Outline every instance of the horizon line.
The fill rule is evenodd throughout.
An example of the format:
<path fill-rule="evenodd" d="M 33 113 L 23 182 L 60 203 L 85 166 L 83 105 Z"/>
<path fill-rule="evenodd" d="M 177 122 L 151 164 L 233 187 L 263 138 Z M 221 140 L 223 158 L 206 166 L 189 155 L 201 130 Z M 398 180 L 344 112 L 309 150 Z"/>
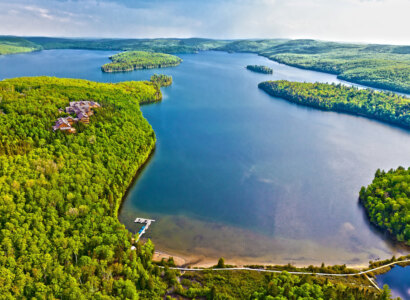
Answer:
<path fill-rule="evenodd" d="M 177 40 L 200 39 L 206 40 L 225 41 L 245 41 L 278 40 L 283 40 L 287 41 L 296 40 L 309 40 L 323 42 L 329 42 L 346 44 L 369 45 L 378 45 L 401 46 L 410 46 L 410 44 L 402 44 L 383 42 L 359 42 L 340 40 L 333 40 L 310 38 L 272 38 L 264 38 L 260 37 L 250 38 L 222 38 L 200 37 L 196 36 L 188 37 L 94 37 L 90 36 L 84 37 L 57 36 L 37 35 L 16 35 L 0 34 L 0 37 L 8 37 L 31 38 L 53 38 L 60 39 L 83 40 L 147 40 L 159 40 L 157 39 L 170 40 L 172 39 Z"/>

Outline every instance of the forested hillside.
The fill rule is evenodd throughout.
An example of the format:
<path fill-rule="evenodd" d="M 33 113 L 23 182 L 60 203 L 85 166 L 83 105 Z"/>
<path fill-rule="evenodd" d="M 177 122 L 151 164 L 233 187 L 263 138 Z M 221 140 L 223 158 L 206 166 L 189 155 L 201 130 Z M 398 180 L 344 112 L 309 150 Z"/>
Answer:
<path fill-rule="evenodd" d="M 363 187 L 360 192 L 360 199 L 364 206 L 371 222 L 380 228 L 387 231 L 391 234 L 396 237 L 398 241 L 403 242 L 410 246 L 410 168 L 406 169 L 400 167 L 395 170 L 391 169 L 388 172 L 377 170 L 374 180 L 367 188 Z"/>
<path fill-rule="evenodd" d="M 319 41 L 311 40 L 260 40 L 258 41 L 236 41 L 225 45 L 219 48 L 221 50 L 236 52 L 251 52 L 259 54 L 281 63 L 301 68 L 326 72 L 337 74 L 338 78 L 357 83 L 359 83 L 378 88 L 410 93 L 410 46 L 351 44 Z"/>
<path fill-rule="evenodd" d="M 31 52 L 36 50 L 40 50 L 42 47 L 26 40 L 22 38 L 16 37 L 1 37 L 0 35 L 0 55 L 27 52 Z"/>
<path fill-rule="evenodd" d="M 102 65 L 102 70 L 105 72 L 119 72 L 130 71 L 138 69 L 143 69 L 160 68 L 167 67 L 176 66 L 182 62 L 182 59 L 176 56 L 168 54 L 140 51 L 129 51 L 121 53 L 111 56 L 110 58 L 113 62 Z"/>
<path fill-rule="evenodd" d="M 183 39 L 82 39 L 35 37 L 27 37 L 23 39 L 19 38 L 21 42 L 30 43 L 30 48 L 8 49 L 2 51 L 31 51 L 35 49 L 82 49 L 132 51 L 147 51 L 169 53 L 194 53 L 199 51 L 214 50 L 233 52 L 250 52 L 258 54 L 281 63 L 301 68 L 338 74 L 338 78 L 378 88 L 410 93 L 410 46 L 403 46 L 368 44 L 354 44 L 318 41 L 309 39 L 292 40 L 286 39 L 238 40 L 217 40 L 197 38 Z M 2 54 L 1 45 L 0 40 L 0 54 Z"/>
<path fill-rule="evenodd" d="M 325 110 L 344 112 L 363 116 L 398 125 L 406 128 L 410 128 L 410 99 L 390 92 L 378 92 L 368 89 L 360 89 L 353 87 L 349 87 L 339 84 L 309 83 L 291 82 L 283 80 L 277 81 L 269 81 L 260 83 L 259 87 L 270 95 L 283 98 L 292 102 L 317 108 Z"/>
<path fill-rule="evenodd" d="M 145 162 L 155 145 L 155 135 L 151 127 L 141 114 L 138 102 L 151 99 L 156 100 L 158 91 L 155 84 L 144 82 L 106 84 L 77 80 L 36 77 L 0 81 L 0 293 L 4 298 L 71 299 L 102 299 L 103 295 L 136 299 L 137 290 L 148 298 L 162 292 L 163 286 L 151 261 L 153 245 L 149 242 L 133 251 L 131 247 L 132 236 L 117 219 L 117 212 L 123 196 L 138 168 Z M 77 123 L 77 133 L 72 135 L 52 130 L 52 126 L 60 114 L 58 110 L 77 100 L 93 100 L 101 104 L 102 108 L 96 109 L 88 125 Z"/>
<path fill-rule="evenodd" d="M 227 43 L 227 41 L 214 40 L 198 38 L 180 39 L 165 38 L 159 39 L 74 39 L 35 37 L 29 37 L 28 40 L 40 45 L 45 49 L 82 49 L 105 50 L 116 50 L 129 51 L 133 50 L 144 51 L 162 52 L 167 53 L 193 53 L 204 50 L 214 49 Z"/>

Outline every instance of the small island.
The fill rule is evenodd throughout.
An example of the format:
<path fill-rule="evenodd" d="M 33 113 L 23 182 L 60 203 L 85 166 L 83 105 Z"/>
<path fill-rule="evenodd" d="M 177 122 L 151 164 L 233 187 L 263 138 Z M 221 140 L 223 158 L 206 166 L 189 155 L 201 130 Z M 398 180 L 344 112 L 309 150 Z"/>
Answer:
<path fill-rule="evenodd" d="M 166 87 L 171 85 L 173 81 L 172 76 L 161 74 L 155 74 L 151 76 L 150 80 L 151 82 L 156 84 L 160 87 Z"/>
<path fill-rule="evenodd" d="M 360 193 L 360 201 L 363 205 L 371 222 L 376 226 L 384 231 L 386 231 L 399 241 L 404 243 L 410 247 L 410 191 L 409 187 L 410 179 L 410 168 L 407 169 L 400 167 L 395 170 L 392 169 L 387 172 L 377 169 L 374 180 L 367 188 L 362 187 Z"/>
<path fill-rule="evenodd" d="M 368 89 L 359 89 L 355 87 L 349 87 L 339 84 L 309 83 L 291 82 L 284 80 L 268 81 L 260 83 L 258 87 L 274 97 L 279 97 L 292 102 L 324 110 L 342 112 L 366 117 L 397 125 L 406 128 L 410 128 L 410 99 L 390 92 L 379 92 Z"/>
<path fill-rule="evenodd" d="M 113 61 L 110 63 L 104 64 L 101 68 L 103 72 L 124 72 L 131 71 L 139 69 L 148 69 L 170 67 L 179 65 L 182 61 L 182 59 L 176 56 L 168 54 L 142 51 L 127 51 L 112 56 L 109 58 Z"/>
<path fill-rule="evenodd" d="M 246 68 L 251 71 L 261 73 L 268 74 L 272 74 L 274 70 L 266 66 L 260 65 L 248 65 Z"/>

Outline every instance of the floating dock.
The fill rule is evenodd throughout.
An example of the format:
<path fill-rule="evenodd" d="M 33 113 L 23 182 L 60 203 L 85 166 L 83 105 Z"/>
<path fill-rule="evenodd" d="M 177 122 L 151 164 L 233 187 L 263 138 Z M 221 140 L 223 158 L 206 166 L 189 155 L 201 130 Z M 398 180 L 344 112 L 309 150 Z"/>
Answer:
<path fill-rule="evenodd" d="M 138 233 L 138 237 L 136 241 L 138 241 L 141 237 L 148 229 L 152 222 L 155 222 L 155 220 L 149 219 L 140 218 L 136 218 L 134 222 L 137 223 L 146 224 L 144 225 L 143 225 L 141 229 L 140 229 Z"/>

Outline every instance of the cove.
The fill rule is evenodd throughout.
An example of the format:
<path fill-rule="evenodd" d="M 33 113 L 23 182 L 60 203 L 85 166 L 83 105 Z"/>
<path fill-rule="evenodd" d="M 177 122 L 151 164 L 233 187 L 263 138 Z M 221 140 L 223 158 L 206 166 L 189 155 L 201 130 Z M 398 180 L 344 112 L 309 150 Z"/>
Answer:
<path fill-rule="evenodd" d="M 375 278 L 379 287 L 383 287 L 384 284 L 387 284 L 391 290 L 393 298 L 399 297 L 402 299 L 410 299 L 410 267 L 394 266 L 389 272 L 379 275 Z"/>
<path fill-rule="evenodd" d="M 137 230 L 133 220 L 138 216 L 157 220 L 150 228 L 146 236 L 152 239 L 158 249 L 185 257 L 191 261 L 216 261 L 218 257 L 224 256 L 228 263 L 292 263 L 299 265 L 327 263 L 332 264 L 367 265 L 368 261 L 409 252 L 390 242 L 370 225 L 357 198 L 361 186 L 370 183 L 377 168 L 387 169 L 410 165 L 410 136 L 409 131 L 364 118 L 337 113 L 320 111 L 271 97 L 256 87 L 260 81 L 280 79 L 313 82 L 341 82 L 333 75 L 299 69 L 279 64 L 253 54 L 231 54 L 220 52 L 207 52 L 179 55 L 184 61 L 179 67 L 123 73 L 102 73 L 100 67 L 115 52 L 76 50 L 52 50 L 0 57 L 0 78 L 43 75 L 86 79 L 105 82 L 115 82 L 129 80 L 147 80 L 154 73 L 173 75 L 173 86 L 163 89 L 164 99 L 161 103 L 142 106 L 143 113 L 155 130 L 157 137 L 156 151 L 130 190 L 123 204 L 119 218 L 131 231 Z M 254 73 L 246 70 L 245 65 L 265 65 L 273 69 L 273 75 Z"/>

